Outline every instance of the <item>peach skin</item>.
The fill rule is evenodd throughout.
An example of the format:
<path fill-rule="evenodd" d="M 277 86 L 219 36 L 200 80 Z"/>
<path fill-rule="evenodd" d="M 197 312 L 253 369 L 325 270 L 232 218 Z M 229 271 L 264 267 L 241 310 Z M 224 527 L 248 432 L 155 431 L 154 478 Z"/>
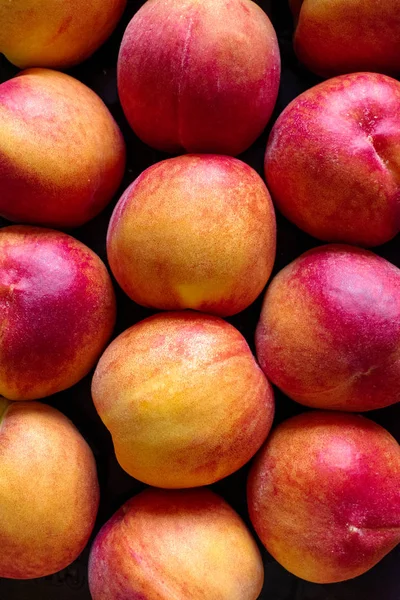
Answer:
<path fill-rule="evenodd" d="M 99 489 L 94 457 L 88 445 L 70 421 L 56 409 L 37 402 L 12 403 L 0 397 L 0 495 L 1 499 L 0 526 L 1 551 L 0 556 L 0 577 L 18 579 L 38 578 L 54 573 L 66 567 L 76 559 L 87 544 L 95 522 L 99 500 Z"/>
<path fill-rule="evenodd" d="M 130 22 L 123 38 L 118 61 L 118 86 L 121 103 L 128 121 L 135 132 L 144 142 L 160 150 L 173 153 L 202 152 L 236 155 L 248 148 L 263 131 L 272 113 L 276 101 L 280 78 L 280 58 L 277 38 L 271 22 L 259 6 L 248 0 L 150 0 L 143 5 Z"/>
<path fill-rule="evenodd" d="M 270 135 L 265 158 L 265 172 L 267 183 L 277 208 L 294 224 L 319 239 L 332 242 L 342 242 L 365 246 L 375 246 L 388 241 L 398 233 L 400 225 L 399 201 L 400 193 L 400 82 L 386 76 L 372 73 L 356 73 L 335 78 L 311 88 L 292 101 L 279 117 Z"/>
<path fill-rule="evenodd" d="M 89 57 L 111 34 L 120 18 L 126 5 L 126 0 L 71 0 L 67 2 L 55 0 L 0 0 L 0 52 L 6 55 L 9 61 L 21 68 L 32 67 L 43 67 L 66 68 L 78 63 Z"/>
<path fill-rule="evenodd" d="M 80 226 L 95 216 L 110 202 L 120 183 L 125 169 L 125 145 L 120 130 L 103 102 L 92 90 L 68 75 L 47 69 L 30 69 L 0 85 L 0 215 L 9 220 L 61 228 Z"/>
<path fill-rule="evenodd" d="M 212 155 L 188 155 L 163 161 L 147 169 L 125 192 L 114 210 L 107 236 L 108 259 L 114 275 L 125 292 L 137 303 L 154 308 L 172 310 L 190 308 L 223 316 L 232 315 L 244 309 L 252 303 L 262 291 L 271 273 L 275 257 L 276 229 L 274 209 L 267 188 L 257 173 L 245 163 L 231 157 Z"/>
<path fill-rule="evenodd" d="M 384 259 L 368 251 L 344 245 L 326 245 L 307 252 L 283 269 L 273 280 L 266 293 L 256 334 L 257 355 L 261 366 L 270 380 L 292 399 L 310 407 L 354 411 L 365 411 L 384 407 L 400 401 L 400 270 Z"/>
<path fill-rule="evenodd" d="M 361 71 L 376 71 L 395 75 L 400 72 L 400 19 L 398 0 L 381 0 L 377 2 L 369 0 L 290 0 L 293 15 L 297 23 L 294 40 L 295 50 L 300 60 L 311 70 L 320 75 L 328 77 L 345 73 Z"/>
<path fill-rule="evenodd" d="M 116 309 L 113 287 L 105 265 L 95 253 L 76 239 L 57 231 L 27 226 L 10 226 L 0 230 L 0 289 L 1 327 L 0 350 L 0 394 L 12 400 L 29 400 L 44 397 L 72 386 L 90 371 L 97 360 L 113 331 Z"/>
<path fill-rule="evenodd" d="M 273 391 L 254 358 L 244 338 L 234 327 L 217 317 L 193 312 L 161 313 L 138 323 L 124 332 L 106 349 L 97 366 L 92 383 L 92 396 L 99 415 L 111 433 L 117 458 L 122 468 L 135 478 L 153 486 L 165 488 L 188 488 L 212 483 L 232 473 L 244 465 L 257 451 L 267 436 L 272 423 L 274 408 Z"/>
<path fill-rule="evenodd" d="M 239 515 L 221 498 L 207 489 L 172 491 L 149 489 L 132 498 L 112 517 L 99 533 L 92 547 L 89 564 L 89 584 L 93 600 L 119 600 L 127 598 L 138 600 L 256 600 L 261 590 L 264 576 L 262 560 L 256 544 Z"/>
<path fill-rule="evenodd" d="M 248 484 L 248 501 L 251 520 L 262 542 L 275 559 L 297 577 L 316 583 L 333 583 L 353 578 L 369 570 L 400 542 L 400 448 L 397 442 L 384 428 L 361 416 L 342 413 L 311 412 L 289 419 L 275 429 L 257 457 L 250 473 Z"/>

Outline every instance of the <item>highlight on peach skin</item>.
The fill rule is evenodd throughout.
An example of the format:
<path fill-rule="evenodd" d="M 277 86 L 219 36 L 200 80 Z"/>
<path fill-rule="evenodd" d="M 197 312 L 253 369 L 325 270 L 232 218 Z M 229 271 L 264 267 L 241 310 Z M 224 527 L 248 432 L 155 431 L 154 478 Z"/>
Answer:
<path fill-rule="evenodd" d="M 85 60 L 109 37 L 121 17 L 126 5 L 126 0 L 69 0 L 65 2 L 57 0 L 0 0 L 0 51 L 13 63 L 21 68 L 32 67 L 43 67 L 66 68 Z"/>
<path fill-rule="evenodd" d="M 118 61 L 118 86 L 121 103 L 128 121 L 135 132 L 144 142 L 160 150 L 173 153 L 194 152 L 213 152 L 221 154 L 237 155 L 249 147 L 263 131 L 272 113 L 276 101 L 280 78 L 280 56 L 276 34 L 268 17 L 258 5 L 247 0 L 151 0 L 143 5 L 130 22 L 123 38 Z"/>
<path fill-rule="evenodd" d="M 364 417 L 342 413 L 321 412 L 306 413 L 288 420 L 276 428 L 257 457 L 250 473 L 248 484 L 248 501 L 251 520 L 261 540 L 270 554 L 289 571 L 298 577 L 316 583 L 332 583 L 347 580 L 363 574 L 376 564 L 400 542 L 400 448 L 397 442 L 385 429 Z"/>
<path fill-rule="evenodd" d="M 80 226 L 96 216 L 111 200 L 121 181 L 125 166 L 125 144 L 119 128 L 103 102 L 94 92 L 77 80 L 65 74 L 46 69 L 29 69 L 0 85 L 0 215 L 12 221 L 64 228 Z"/>
<path fill-rule="evenodd" d="M 267 188 L 257 173 L 245 163 L 231 157 L 212 155 L 188 155 L 163 161 L 147 169 L 125 192 L 116 207 L 110 222 L 107 239 L 108 260 L 114 275 L 125 292 L 137 303 L 154 308 L 172 310 L 190 308 L 225 316 L 235 314 L 250 305 L 262 291 L 271 273 L 275 257 L 276 229 L 274 209 Z"/>
<path fill-rule="evenodd" d="M 282 270 L 272 281 L 266 293 L 256 334 L 257 355 L 261 366 L 269 379 L 291 398 L 307 406 L 350 411 L 365 411 L 384 407 L 400 401 L 400 270 L 389 262 L 369 251 L 342 245 L 326 245 L 306 252 Z"/>
<path fill-rule="evenodd" d="M 374 71 L 397 75 L 400 71 L 400 22 L 398 16 L 398 0 L 382 0 L 378 2 L 370 2 L 363 0 L 290 0 L 292 11 L 297 24 L 294 41 L 295 49 L 298 57 L 310 70 L 327 77 L 344 73 L 362 71 Z"/>
<path fill-rule="evenodd" d="M 268 186 L 276 206 L 289 220 L 308 233 L 322 240 L 333 242 L 343 242 L 370 247 L 389 241 L 398 233 L 400 225 L 399 203 L 400 189 L 400 166 L 399 157 L 400 135 L 400 82 L 384 75 L 371 73 L 356 73 L 335 78 L 313 87 L 294 99 L 280 115 L 271 132 L 265 156 L 265 173 Z"/>
<path fill-rule="evenodd" d="M 0 578 L 27 579 L 47 576 L 66 567 L 76 559 L 87 544 L 95 522 L 99 501 L 99 489 L 94 457 L 88 445 L 73 424 L 61 413 L 52 407 L 36 402 L 12 403 L 0 397 L 0 495 L 1 499 L 0 526 L 1 549 L 0 558 Z"/>
<path fill-rule="evenodd" d="M 105 265 L 97 255 L 82 243 L 68 235 L 57 231 L 29 226 L 10 226 L 0 230 L 0 306 L 1 310 L 0 369 L 0 394 L 12 400 L 29 400 L 44 397 L 70 387 L 86 375 L 96 362 L 113 331 L 116 311 L 114 291 Z"/>
<path fill-rule="evenodd" d="M 111 433 L 117 458 L 121 466 L 133 477 L 148 484 L 165 488 L 187 488 L 210 484 L 238 470 L 254 455 L 264 441 L 271 426 L 274 410 L 273 391 L 254 358 L 243 336 L 231 325 L 219 318 L 195 312 L 160 313 L 138 323 L 124 332 L 106 349 L 97 366 L 92 383 L 92 396 L 99 415 Z"/>
<path fill-rule="evenodd" d="M 206 598 L 224 600 L 256 600 L 261 590 L 264 576 L 263 565 L 258 548 L 242 520 L 232 508 L 221 498 L 207 489 L 172 491 L 148 489 L 128 501 L 108 522 L 99 533 L 92 547 L 89 564 L 89 585 L 93 600 L 118 600 L 122 598 L 134 598 L 150 600 L 170 600 L 175 597 L 184 600 L 202 600 Z"/>

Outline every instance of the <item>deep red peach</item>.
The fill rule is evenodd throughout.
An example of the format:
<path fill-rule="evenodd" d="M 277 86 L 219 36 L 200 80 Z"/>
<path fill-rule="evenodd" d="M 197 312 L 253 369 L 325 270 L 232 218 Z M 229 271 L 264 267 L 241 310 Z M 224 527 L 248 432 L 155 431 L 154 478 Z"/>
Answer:
<path fill-rule="evenodd" d="M 270 118 L 277 97 L 280 75 L 280 57 L 276 34 L 267 16 L 258 5 L 248 0 L 151 0 L 143 5 L 130 22 L 123 38 L 118 63 L 118 85 L 121 102 L 128 121 L 138 136 L 150 146 L 172 153 L 193 152 L 211 152 L 236 155 L 248 148 L 260 134 Z"/>

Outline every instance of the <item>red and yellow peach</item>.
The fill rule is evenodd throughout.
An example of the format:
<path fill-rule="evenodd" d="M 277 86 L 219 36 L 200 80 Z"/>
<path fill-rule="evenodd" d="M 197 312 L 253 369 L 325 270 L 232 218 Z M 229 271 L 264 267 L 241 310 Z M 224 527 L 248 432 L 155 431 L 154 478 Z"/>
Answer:
<path fill-rule="evenodd" d="M 77 558 L 88 542 L 95 522 L 99 500 L 99 490 L 94 457 L 88 445 L 70 421 L 56 409 L 36 402 L 11 403 L 0 397 L 0 495 L 1 499 L 0 526 L 1 551 L 0 556 L 0 577 L 19 579 L 37 578 L 51 574 L 66 567 Z"/>
<path fill-rule="evenodd" d="M 32 67 L 43 67 L 66 68 L 86 59 L 109 37 L 123 13 L 127 0 L 69 0 L 65 2 L 57 0 L 14 0 L 0 2 L 0 52 L 6 55 L 9 61 L 21 68 Z"/>
<path fill-rule="evenodd" d="M 112 271 L 124 291 L 137 303 L 155 308 L 171 310 L 189 308 L 225 316 L 235 314 L 250 305 L 262 291 L 270 275 L 275 257 L 276 229 L 274 209 L 267 189 L 258 174 L 246 164 L 231 157 L 212 155 L 189 155 L 163 161 L 147 169 L 126 191 L 117 205 L 110 223 L 107 241 L 108 257 Z"/>
<path fill-rule="evenodd" d="M 188 488 L 212 483 L 236 471 L 252 457 L 266 438 L 272 422 L 274 409 L 273 391 L 254 358 L 243 336 L 231 325 L 219 318 L 199 313 L 178 312 L 158 314 L 138 323 L 120 335 L 105 351 L 99 362 L 93 378 L 92 393 L 97 411 L 112 435 L 117 458 L 123 469 L 140 481 L 162 488 Z"/>
<path fill-rule="evenodd" d="M 175 597 L 181 600 L 257 600 L 262 587 L 264 574 L 262 560 L 256 544 L 242 520 L 224 500 L 207 489 L 176 491 L 167 491 L 151 489 L 141 493 L 126 503 L 101 530 L 92 547 L 89 565 L 89 584 L 93 600 L 119 600 L 123 598 L 154 600 L 170 600 Z"/>
<path fill-rule="evenodd" d="M 294 400 L 311 407 L 355 411 L 362 411 L 380 408 L 398 402 L 400 398 L 400 270 L 384 259 L 368 251 L 342 245 L 329 245 L 316 248 L 302 255 L 278 273 L 267 290 L 256 334 L 257 357 L 268 378 Z"/>
<path fill-rule="evenodd" d="M 248 484 L 248 498 L 250 517 L 261 540 L 272 556 L 288 570 L 300 578 L 317 583 L 333 583 L 353 578 L 369 570 L 400 542 L 400 447 L 394 438 L 383 428 L 364 417 L 342 413 L 311 412 L 292 418 L 277 427 L 259 454 L 252 468 Z"/>
<path fill-rule="evenodd" d="M 265 157 L 265 173 L 268 186 L 277 207 L 290 220 L 308 233 L 322 240 L 350 243 L 363 246 L 375 246 L 390 240 L 398 233 L 400 225 L 399 199 L 400 195 L 400 83 L 386 76 L 372 73 L 356 73 L 335 78 L 309 89 L 294 100 L 279 117 L 271 133 Z"/>
<path fill-rule="evenodd" d="M 267 16 L 258 5 L 248 0 L 150 0 L 141 7 L 128 26 L 122 42 L 118 63 L 118 85 L 121 102 L 128 121 L 137 135 L 146 143 L 160 150 L 174 153 L 191 152 L 211 152 L 236 155 L 248 148 L 260 134 L 270 118 L 277 97 L 280 75 L 280 57 L 276 34 Z"/>
<path fill-rule="evenodd" d="M 296 52 L 299 58 L 309 69 L 323 76 L 329 76 L 358 71 L 374 71 L 397 75 L 400 71 L 400 20 L 397 0 L 382 0 L 378 2 L 362 0 L 291 0 L 290 4 L 297 24 L 294 41 Z"/>
<path fill-rule="evenodd" d="M 12 400 L 29 400 L 44 397 L 69 387 L 81 379 L 94 365 L 111 335 L 114 326 L 116 309 L 113 287 L 105 265 L 95 253 L 79 241 L 61 232 L 28 226 L 11 226 L 0 230 L 0 305 L 1 309 L 0 368 L 0 394 Z"/>
<path fill-rule="evenodd" d="M 73 227 L 81 225 L 96 216 L 112 198 L 122 180 L 125 164 L 125 147 L 121 132 L 105 105 L 95 93 L 77 80 L 65 74 L 45 69 L 30 69 L 0 85 L 0 215 L 12 221 L 59 227 Z"/>

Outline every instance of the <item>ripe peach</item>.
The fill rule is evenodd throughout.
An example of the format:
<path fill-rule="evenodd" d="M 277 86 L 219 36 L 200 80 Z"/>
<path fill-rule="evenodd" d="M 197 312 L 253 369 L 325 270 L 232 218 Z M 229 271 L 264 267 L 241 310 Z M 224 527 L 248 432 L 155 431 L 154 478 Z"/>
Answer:
<path fill-rule="evenodd" d="M 379 2 L 362 0 L 291 0 L 292 11 L 297 21 L 295 36 L 295 49 L 299 58 L 309 69 L 323 76 L 329 76 L 358 71 L 372 71 L 399 74 L 400 70 L 400 19 L 397 0 L 380 0 Z"/>
<path fill-rule="evenodd" d="M 94 457 L 88 445 L 70 421 L 56 409 L 37 402 L 11 403 L 0 397 L 0 495 L 1 499 L 0 526 L 1 551 L 0 556 L 0 577 L 23 579 L 42 577 L 63 569 L 76 559 L 87 543 L 95 522 L 99 500 L 99 490 Z"/>
<path fill-rule="evenodd" d="M 399 158 L 400 136 L 400 82 L 383 75 L 371 73 L 356 73 L 335 78 L 314 87 L 297 97 L 280 115 L 271 133 L 265 157 L 265 172 L 268 186 L 276 205 L 286 217 L 306 232 L 322 240 L 344 242 L 365 246 L 376 246 L 393 238 L 399 232 L 400 164 Z"/>
<path fill-rule="evenodd" d="M 267 16 L 259 6 L 249 0 L 150 0 L 143 5 L 130 22 L 123 38 L 118 63 L 118 85 L 121 102 L 128 121 L 137 135 L 146 143 L 160 150 L 174 153 L 191 152 L 211 152 L 236 155 L 248 148 L 260 134 L 270 118 L 277 97 L 280 75 L 280 57 L 276 34 Z"/>
<path fill-rule="evenodd" d="M 0 304 L 1 312 L 0 365 L 0 394 L 12 400 L 27 400 L 44 397 L 69 387 L 81 379 L 93 367 L 112 332 L 115 320 L 115 299 L 111 281 L 105 266 L 98 256 L 81 242 L 61 232 L 27 226 L 11 226 L 0 230 Z"/>
<path fill-rule="evenodd" d="M 211 155 L 188 155 L 160 162 L 143 172 L 126 191 L 117 205 L 110 223 L 107 242 L 109 263 L 116 279 L 127 294 L 139 304 L 166 310 L 190 308 L 225 316 L 235 314 L 250 305 L 262 291 L 270 275 L 275 257 L 276 229 L 274 210 L 268 191 L 259 175 L 245 163 L 230 157 Z"/>
<path fill-rule="evenodd" d="M 10 220 L 59 227 L 73 227 L 81 225 L 96 216 L 112 198 L 122 180 L 125 164 L 125 147 L 121 132 L 105 105 L 95 93 L 78 81 L 62 73 L 45 69 L 30 69 L 0 85 L 0 215 Z"/>
<path fill-rule="evenodd" d="M 236 471 L 252 457 L 266 438 L 272 422 L 274 405 L 272 389 L 255 360 L 244 338 L 234 327 L 219 318 L 199 313 L 177 312 L 159 314 L 138 323 L 121 334 L 105 351 L 99 362 L 93 378 L 92 393 L 97 411 L 112 435 L 117 458 L 122 468 L 135 478 L 154 486 L 168 488 L 196 487 L 214 482 Z"/>
<path fill-rule="evenodd" d="M 1 0 L 0 5 L 0 50 L 9 60 L 20 68 L 33 67 L 46 67 L 65 68 L 82 61 L 88 57 L 108 38 L 122 15 L 127 0 L 70 0 L 66 2 L 57 0 L 17 0 L 8 1 Z"/>
<path fill-rule="evenodd" d="M 400 270 L 384 259 L 368 251 L 344 245 L 328 245 L 308 251 L 278 273 L 267 290 L 256 334 L 257 353 L 261 366 L 268 377 L 292 399 L 311 407 L 357 411 L 377 409 L 400 401 Z"/>
<path fill-rule="evenodd" d="M 400 447 L 394 438 L 383 428 L 364 417 L 342 413 L 311 412 L 292 418 L 277 427 L 259 454 L 252 468 L 248 484 L 248 500 L 251 520 L 264 545 L 274 558 L 293 574 L 306 580 L 318 583 L 331 583 L 353 578 L 369 570 L 400 542 Z"/>
<path fill-rule="evenodd" d="M 243 522 L 237 514 L 223 499 L 206 489 L 178 491 L 169 491 L 150 489 L 132 498 L 115 514 L 99 533 L 92 548 L 89 565 L 89 584 L 93 600 L 119 600 L 123 598 L 154 600 L 170 600 L 174 598 L 181 600 L 257 600 L 263 583 L 263 565 L 257 546 Z"/>

